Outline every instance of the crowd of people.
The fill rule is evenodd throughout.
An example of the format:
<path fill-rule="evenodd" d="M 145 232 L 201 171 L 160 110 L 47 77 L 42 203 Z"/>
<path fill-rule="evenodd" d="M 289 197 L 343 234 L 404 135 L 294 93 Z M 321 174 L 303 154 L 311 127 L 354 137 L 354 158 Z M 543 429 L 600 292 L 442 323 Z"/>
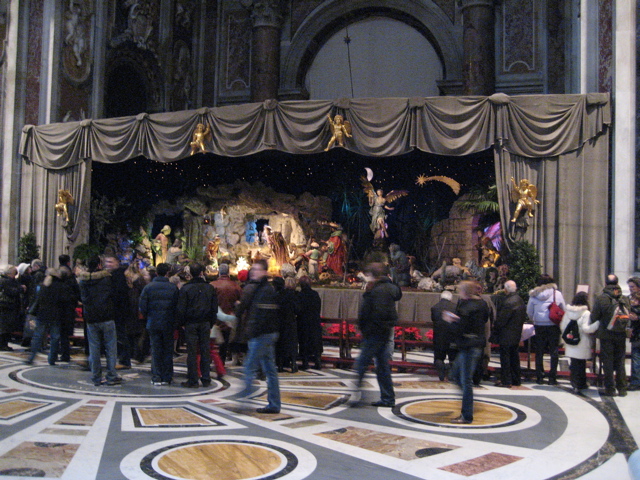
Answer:
<path fill-rule="evenodd" d="M 45 350 L 48 338 L 48 364 L 71 361 L 71 344 L 78 315 L 82 315 L 87 369 L 91 370 L 91 380 L 94 385 L 120 385 L 123 381 L 118 371 L 132 368 L 132 360 L 141 363 L 151 359 L 151 383 L 155 386 L 169 385 L 174 381 L 173 360 L 180 346 L 185 345 L 187 356 L 187 379 L 179 384 L 187 389 L 210 385 L 212 365 L 219 380 L 226 374 L 225 362 L 232 360 L 236 366 L 244 361 L 247 377 L 257 374 L 258 366 L 269 379 L 274 379 L 270 366 L 273 362 L 275 372 L 288 368 L 293 372 L 311 365 L 320 370 L 322 349 L 321 304 L 319 294 L 311 289 L 309 277 L 267 280 L 265 262 L 256 260 L 243 281 L 229 277 L 229 264 L 221 263 L 215 273 L 196 262 L 172 265 L 163 262 L 154 267 L 133 262 L 123 266 L 114 254 L 91 257 L 86 263 L 70 267 L 71 260 L 66 254 L 59 257 L 60 266 L 48 268 L 39 260 L 17 266 L 7 266 L 0 273 L 0 351 L 13 351 L 9 343 L 13 335 L 20 333 L 27 352 L 25 363 L 32 364 L 39 353 Z M 265 309 L 266 302 L 256 295 L 256 286 L 263 286 L 272 307 Z M 267 348 L 253 348 L 266 332 L 272 336 Z M 273 358 L 264 354 L 273 349 Z M 279 403 L 270 406 L 279 411 Z M 107 361 L 103 368 L 102 355 Z"/>
<path fill-rule="evenodd" d="M 0 276 L 0 351 L 10 351 L 9 340 L 16 331 L 23 330 L 23 346 L 29 347 L 25 362 L 31 365 L 49 337 L 48 364 L 71 361 L 70 339 L 73 335 L 78 305 L 82 305 L 85 346 L 94 386 L 122 384 L 118 370 L 130 368 L 132 360 L 142 363 L 151 357 L 151 383 L 156 386 L 170 385 L 174 381 L 173 360 L 180 345 L 186 345 L 187 375 L 181 386 L 187 388 L 210 387 L 212 367 L 219 380 L 226 374 L 225 362 L 244 363 L 245 387 L 240 396 L 249 395 L 256 375 L 264 375 L 268 386 L 267 406 L 259 410 L 264 413 L 280 412 L 278 372 L 321 367 L 322 341 L 321 302 L 308 277 L 270 277 L 268 262 L 259 259 L 253 262 L 246 278 L 231 279 L 227 263 L 220 263 L 214 276 L 199 262 L 173 265 L 163 262 L 152 268 L 135 262 L 122 266 L 116 256 L 108 254 L 91 258 L 81 267 L 71 268 L 69 256 L 60 255 L 58 267 L 47 268 L 40 260 L 4 268 Z M 586 373 L 587 361 L 593 358 L 594 337 L 598 337 L 604 382 L 601 396 L 627 395 L 627 391 L 640 389 L 640 277 L 628 279 L 630 296 L 624 296 L 617 277 L 609 274 L 591 309 L 586 292 L 578 291 L 568 304 L 552 276 L 541 275 L 525 304 L 513 279 L 504 282 L 504 290 L 487 298 L 480 283 L 463 280 L 456 289 L 460 299 L 454 304 L 451 290 L 442 291 L 440 301 L 432 307 L 434 362 L 440 380 L 448 379 L 458 384 L 462 392 L 461 414 L 452 423 L 473 423 L 473 384 L 479 384 L 490 356 L 490 344 L 498 344 L 501 368 L 496 386 L 508 388 L 521 385 L 520 348 L 525 323 L 534 324 L 535 382 L 556 385 L 560 344 L 565 343 L 565 354 L 570 360 L 570 383 L 575 394 L 589 387 Z M 363 337 L 360 354 L 354 366 L 359 386 L 371 362 L 375 361 L 380 398 L 373 406 L 392 407 L 396 404 L 390 367 L 394 346 L 394 328 L 398 320 L 396 304 L 402 297 L 402 289 L 390 278 L 387 264 L 371 263 L 362 271 L 367 282 L 357 322 Z M 625 359 L 627 338 L 631 340 L 632 356 L 631 378 L 627 385 Z M 544 354 L 550 357 L 549 369 L 545 369 Z M 106 358 L 106 372 L 103 377 L 102 353 Z"/>
<path fill-rule="evenodd" d="M 442 292 L 440 301 L 431 308 L 431 316 L 434 327 L 434 362 L 440 380 L 450 379 L 460 385 L 463 395 L 461 416 L 452 423 L 471 423 L 473 419 L 473 383 L 479 384 L 483 369 L 483 352 L 491 344 L 499 345 L 500 371 L 495 386 L 509 388 L 521 385 L 522 377 L 519 354 L 525 323 L 532 323 L 534 332 L 531 339 L 535 356 L 535 380 L 537 384 L 558 385 L 557 377 L 560 345 L 564 344 L 565 354 L 570 360 L 570 382 L 573 393 L 579 394 L 590 386 L 587 381 L 587 361 L 594 359 L 595 338 L 598 339 L 604 386 L 599 392 L 602 396 L 626 396 L 628 391 L 640 390 L 640 277 L 633 277 L 628 280 L 630 296 L 623 296 L 617 275 L 607 275 L 603 291 L 597 294 L 591 309 L 586 291 L 578 291 L 568 304 L 564 298 L 553 278 L 543 273 L 537 280 L 537 286 L 528 293 L 528 303 L 522 299 L 513 280 L 505 281 L 504 291 L 491 296 L 489 300 L 481 298 L 482 287 L 474 282 L 462 282 L 458 285 L 459 301 L 455 304 L 449 291 Z M 626 345 L 628 338 L 631 344 L 631 376 L 628 385 L 625 367 Z M 549 368 L 545 368 L 544 357 L 547 353 L 550 359 Z"/>

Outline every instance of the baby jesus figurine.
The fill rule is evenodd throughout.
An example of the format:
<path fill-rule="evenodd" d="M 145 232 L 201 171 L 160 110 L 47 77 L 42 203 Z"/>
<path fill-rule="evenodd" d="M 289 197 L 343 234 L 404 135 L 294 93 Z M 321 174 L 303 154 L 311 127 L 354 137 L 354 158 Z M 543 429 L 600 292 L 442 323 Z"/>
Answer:
<path fill-rule="evenodd" d="M 351 138 L 351 126 L 349 122 L 343 120 L 343 116 L 338 114 L 334 117 L 333 121 L 329 115 L 327 116 L 332 134 L 332 136 L 325 150 L 327 151 L 333 147 L 337 143 L 341 147 L 345 148 L 344 140 L 344 136 Z"/>

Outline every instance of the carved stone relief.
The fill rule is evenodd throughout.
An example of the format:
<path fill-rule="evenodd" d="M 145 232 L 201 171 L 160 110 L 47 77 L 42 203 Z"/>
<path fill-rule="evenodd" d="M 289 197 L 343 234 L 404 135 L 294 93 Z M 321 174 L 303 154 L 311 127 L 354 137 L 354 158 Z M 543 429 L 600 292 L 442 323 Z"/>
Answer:
<path fill-rule="evenodd" d="M 179 40 L 174 44 L 172 65 L 174 69 L 172 78 L 173 84 L 171 103 L 171 108 L 173 111 L 193 109 L 192 94 L 194 82 L 191 65 L 192 65 L 192 56 L 188 46 L 183 40 Z"/>
<path fill-rule="evenodd" d="M 229 91 L 247 90 L 250 86 L 252 24 L 250 18 L 240 12 L 235 12 L 228 15 L 226 25 L 226 43 L 227 47 L 226 58 L 225 81 L 225 89 Z"/>
<path fill-rule="evenodd" d="M 127 41 L 132 41 L 138 48 L 152 51 L 155 55 L 157 48 L 157 31 L 159 19 L 159 0 L 125 0 L 122 4 L 126 12 L 126 20 L 123 22 L 125 26 L 124 31 L 116 35 L 111 41 L 111 46 L 116 47 Z"/>
<path fill-rule="evenodd" d="M 64 22 L 62 56 L 62 63 L 64 72 L 68 78 L 77 83 L 84 82 L 90 76 L 92 65 L 92 45 L 91 38 L 93 15 L 93 2 L 90 0 L 74 0 L 67 5 L 64 14 Z"/>

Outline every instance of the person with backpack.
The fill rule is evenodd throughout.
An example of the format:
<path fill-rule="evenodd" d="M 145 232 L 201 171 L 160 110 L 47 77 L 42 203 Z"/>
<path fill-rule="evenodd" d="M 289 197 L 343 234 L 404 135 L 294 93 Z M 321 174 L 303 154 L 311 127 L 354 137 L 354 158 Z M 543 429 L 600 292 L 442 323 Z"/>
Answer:
<path fill-rule="evenodd" d="M 590 323 L 591 316 L 590 309 L 586 292 L 577 292 L 570 304 L 566 306 L 565 314 L 560 326 L 562 333 L 562 337 L 565 344 L 565 355 L 571 359 L 570 366 L 570 380 L 573 393 L 579 394 L 581 390 L 589 388 L 589 386 L 586 380 L 586 362 L 593 357 L 592 349 L 593 343 L 592 339 L 593 335 L 598 329 L 600 322 Z"/>
<path fill-rule="evenodd" d="M 622 295 L 622 291 L 619 285 L 617 275 L 611 274 L 606 276 L 604 291 L 596 298 L 591 316 L 592 323 L 599 322 L 597 336 L 600 341 L 600 352 L 604 375 L 604 390 L 600 391 L 600 395 L 607 396 L 615 396 L 617 391 L 618 396 L 627 396 L 627 385 L 625 367 L 626 343 L 626 329 L 629 319 L 630 304 L 628 298 Z"/>

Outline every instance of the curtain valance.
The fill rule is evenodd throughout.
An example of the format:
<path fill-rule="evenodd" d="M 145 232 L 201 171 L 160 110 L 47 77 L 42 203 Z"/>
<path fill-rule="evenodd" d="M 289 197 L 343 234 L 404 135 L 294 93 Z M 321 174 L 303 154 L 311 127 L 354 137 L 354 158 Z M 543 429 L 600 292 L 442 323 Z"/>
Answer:
<path fill-rule="evenodd" d="M 157 114 L 140 114 L 135 116 L 24 127 L 20 147 L 20 154 L 27 160 L 47 169 L 63 169 L 78 165 L 87 159 L 109 163 L 122 162 L 141 155 L 153 160 L 169 162 L 189 156 L 192 135 L 198 122 L 211 126 L 212 138 L 207 147 L 215 154 L 233 157 L 253 154 L 266 149 L 273 149 L 296 154 L 318 153 L 325 148 L 330 137 L 327 115 L 342 114 L 352 125 L 353 138 L 347 140 L 346 148 L 362 155 L 377 156 L 399 155 L 416 148 L 426 152 L 441 155 L 466 155 L 498 145 L 510 153 L 531 158 L 557 156 L 578 149 L 586 142 L 602 133 L 611 120 L 609 94 L 508 96 L 504 94 L 496 94 L 490 97 L 452 97 L 365 99 L 341 99 L 334 101 L 275 101 Z"/>

